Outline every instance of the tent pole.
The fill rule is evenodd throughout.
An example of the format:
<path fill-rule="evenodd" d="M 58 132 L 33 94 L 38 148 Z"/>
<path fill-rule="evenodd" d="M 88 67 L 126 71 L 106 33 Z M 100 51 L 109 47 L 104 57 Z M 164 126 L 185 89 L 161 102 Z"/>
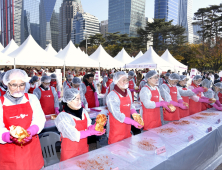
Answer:
<path fill-rule="evenodd" d="M 64 66 L 63 75 L 64 80 L 65 78 L 65 59 L 64 61 Z"/>
<path fill-rule="evenodd" d="M 15 57 L 14 60 L 14 69 L 16 69 L 15 61 Z"/>

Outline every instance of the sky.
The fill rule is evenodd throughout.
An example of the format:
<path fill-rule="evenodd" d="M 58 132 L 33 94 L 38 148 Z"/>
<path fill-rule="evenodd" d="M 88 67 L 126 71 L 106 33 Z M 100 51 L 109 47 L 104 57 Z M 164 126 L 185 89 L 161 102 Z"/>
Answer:
<path fill-rule="evenodd" d="M 110 0 L 81 0 L 84 11 L 89 13 L 95 16 L 99 19 L 99 21 L 107 20 L 108 18 L 108 1 Z M 197 11 L 199 8 L 203 8 L 208 6 L 211 5 L 220 5 L 218 4 L 222 3 L 222 0 L 193 0 L 193 13 Z M 146 12 L 145 16 L 149 18 L 154 18 L 154 0 L 146 0 Z M 1 22 L 0 21 L 0 26 L 1 26 Z M 0 28 L 1 30 L 1 27 Z"/>
<path fill-rule="evenodd" d="M 99 19 L 99 21 L 107 20 L 108 18 L 108 0 L 81 0 L 84 11 L 89 13 L 95 16 Z M 222 0 L 193 0 L 193 13 L 195 13 L 199 8 L 203 8 L 208 6 L 211 5 L 220 5 L 218 4 L 222 3 Z M 154 18 L 154 0 L 146 0 L 146 12 L 145 16 L 149 18 Z"/>

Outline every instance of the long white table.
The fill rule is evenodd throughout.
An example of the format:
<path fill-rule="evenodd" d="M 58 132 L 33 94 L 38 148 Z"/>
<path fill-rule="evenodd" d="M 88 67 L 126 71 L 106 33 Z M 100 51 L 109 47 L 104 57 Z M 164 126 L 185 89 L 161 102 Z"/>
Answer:
<path fill-rule="evenodd" d="M 199 113 L 182 119 L 181 120 L 186 120 L 191 123 L 187 125 L 176 125 L 172 123 L 150 130 L 116 143 L 87 153 L 56 164 L 45 168 L 45 170 L 56 170 L 62 169 L 66 170 L 71 169 L 113 169 L 142 169 L 175 170 L 191 170 L 195 169 L 202 170 L 212 170 L 222 163 L 221 155 L 222 153 L 222 123 L 216 123 L 219 119 L 222 120 L 222 113 L 213 109 L 210 109 L 201 113 L 210 113 L 212 112 L 218 114 L 213 116 L 204 116 Z M 142 144 L 147 141 L 151 141 L 155 147 L 159 148 L 165 146 L 166 152 L 159 155 L 156 154 L 154 150 L 147 151 L 145 146 L 144 148 Z M 171 128 L 171 133 L 162 133 L 167 128 Z M 204 118 L 199 120 L 193 119 L 194 116 L 200 116 Z M 193 135 L 193 140 L 189 142 L 188 138 Z M 213 131 L 207 132 L 207 131 L 211 127 Z"/>

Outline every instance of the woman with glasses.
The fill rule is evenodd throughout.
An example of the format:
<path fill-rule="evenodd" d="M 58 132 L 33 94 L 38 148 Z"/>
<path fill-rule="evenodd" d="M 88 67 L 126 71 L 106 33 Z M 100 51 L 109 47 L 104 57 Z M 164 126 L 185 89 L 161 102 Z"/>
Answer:
<path fill-rule="evenodd" d="M 113 83 L 115 84 L 114 88 L 107 96 L 106 101 L 108 108 L 109 111 L 107 127 L 108 145 L 122 140 L 126 138 L 131 137 L 131 125 L 139 129 L 143 128 L 142 127 L 141 125 L 132 119 L 131 120 L 131 115 L 135 113 L 137 114 L 136 110 L 135 109 L 132 105 L 133 102 L 130 90 L 128 89 L 129 85 L 128 75 L 125 72 L 121 71 L 114 74 Z"/>
<path fill-rule="evenodd" d="M 37 88 L 34 90 L 33 94 L 35 94 L 40 101 L 40 103 L 45 114 L 46 115 L 55 114 L 59 114 L 59 102 L 57 93 L 54 87 L 50 86 L 51 78 L 50 76 L 42 76 L 41 81 L 41 85 Z"/>
<path fill-rule="evenodd" d="M 88 150 L 87 137 L 90 136 L 94 135 L 99 136 L 103 135 L 105 132 L 105 128 L 103 132 L 97 131 L 95 129 L 95 125 L 97 124 L 91 125 L 91 120 L 87 111 L 83 108 L 82 109 L 81 102 L 80 91 L 76 89 L 72 88 L 71 89 L 69 88 L 64 91 L 63 99 L 64 107 L 64 111 L 59 114 L 55 121 L 56 126 L 61 134 L 62 138 L 61 151 L 61 159 L 59 160 L 63 161 L 71 158 L 88 152 Z"/>
<path fill-rule="evenodd" d="M 204 97 L 203 92 L 199 92 L 197 93 L 191 97 L 190 96 L 189 103 L 189 114 L 191 115 L 202 111 L 202 103 L 210 103 L 208 98 Z M 202 76 L 198 75 L 197 75 L 193 77 L 192 81 L 191 86 L 188 87 L 188 89 L 193 90 L 199 88 L 201 84 L 202 80 Z"/>
<path fill-rule="evenodd" d="M 161 126 L 161 119 L 160 108 L 161 106 L 168 110 L 170 112 L 169 108 L 166 106 L 170 104 L 169 103 L 164 101 L 163 100 L 160 95 L 160 94 L 159 90 L 157 86 L 159 81 L 159 76 L 157 72 L 153 70 L 151 71 L 147 72 L 144 80 L 147 81 L 147 82 L 141 90 L 139 96 L 140 96 L 140 100 L 142 104 L 142 108 L 140 111 L 141 116 L 143 117 L 144 123 L 144 130 L 146 130 Z"/>
<path fill-rule="evenodd" d="M 163 117 L 164 121 L 162 122 L 165 124 L 169 122 L 167 121 L 173 121 L 178 120 L 180 119 L 179 108 L 184 109 L 188 109 L 188 108 L 182 98 L 176 86 L 179 81 L 180 78 L 178 74 L 174 73 L 173 73 L 169 75 L 168 83 L 166 84 L 162 84 L 160 87 L 160 93 L 162 97 L 164 100 L 165 101 L 171 104 L 176 107 L 176 110 L 173 112 L 171 112 L 167 110 L 163 111 Z"/>
<path fill-rule="evenodd" d="M 41 147 L 38 135 L 42 130 L 44 126 L 46 120 L 43 111 L 39 102 L 35 95 L 26 93 L 25 92 L 26 83 L 29 81 L 28 76 L 23 70 L 17 69 L 12 69 L 14 70 L 7 71 L 3 78 L 3 83 L 9 87 L 5 95 L 0 97 L 0 169 L 9 170 L 17 169 L 30 170 L 28 169 L 38 170 L 42 168 L 44 164 Z M 10 129 L 11 125 L 23 127 L 28 132 L 29 136 L 24 139 L 23 142 L 19 142 L 17 138 L 12 137 L 10 134 Z"/>
<path fill-rule="evenodd" d="M 186 85 L 188 80 L 189 80 L 186 75 L 181 75 L 180 78 L 179 83 L 178 81 L 177 87 L 182 98 L 184 102 L 188 103 L 189 106 L 190 104 L 190 102 L 189 97 L 194 98 L 195 98 L 196 94 L 206 91 L 205 90 L 203 87 L 198 87 L 191 90 L 192 89 L 187 89 Z M 180 118 L 182 118 L 190 115 L 189 111 L 191 110 L 189 109 L 184 110 L 179 108 Z M 201 101 L 202 99 L 200 98 L 199 100 Z"/>

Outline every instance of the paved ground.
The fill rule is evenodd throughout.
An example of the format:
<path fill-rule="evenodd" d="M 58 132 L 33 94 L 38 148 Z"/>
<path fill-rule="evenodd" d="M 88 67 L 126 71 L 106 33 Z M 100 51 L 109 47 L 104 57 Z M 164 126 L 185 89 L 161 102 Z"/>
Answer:
<path fill-rule="evenodd" d="M 218 166 L 215 170 L 222 170 L 222 164 Z"/>

